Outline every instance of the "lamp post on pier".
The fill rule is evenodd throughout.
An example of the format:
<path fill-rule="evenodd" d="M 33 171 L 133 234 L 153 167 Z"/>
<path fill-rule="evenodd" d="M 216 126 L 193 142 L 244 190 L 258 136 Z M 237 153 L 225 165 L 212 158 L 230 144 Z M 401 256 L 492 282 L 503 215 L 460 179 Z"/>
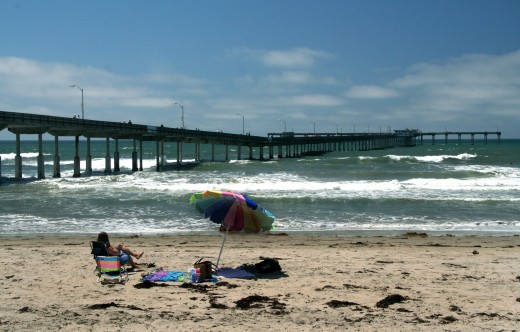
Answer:
<path fill-rule="evenodd" d="M 181 108 L 181 115 L 182 129 L 185 129 L 184 116 L 184 109 L 183 105 L 179 104 L 178 102 L 174 102 L 175 105 L 179 105 Z"/>
<path fill-rule="evenodd" d="M 245 135 L 245 118 L 243 114 L 236 113 L 238 114 L 235 114 L 242 117 L 242 125 L 243 133 L 241 134 Z"/>
<path fill-rule="evenodd" d="M 82 99 L 81 103 L 82 119 L 85 119 L 84 114 L 84 90 L 80 87 L 78 85 L 74 84 L 74 85 L 69 86 L 72 87 L 77 87 L 81 92 Z"/>

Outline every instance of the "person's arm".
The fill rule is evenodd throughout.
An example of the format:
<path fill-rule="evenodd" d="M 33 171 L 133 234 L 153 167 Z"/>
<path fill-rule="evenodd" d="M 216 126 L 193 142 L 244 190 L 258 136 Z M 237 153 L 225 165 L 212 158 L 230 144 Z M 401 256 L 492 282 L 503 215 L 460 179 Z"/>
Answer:
<path fill-rule="evenodd" d="M 109 255 L 114 256 L 118 256 L 120 255 L 120 251 L 119 250 L 115 248 L 110 246 L 111 247 L 107 247 L 107 251 Z"/>

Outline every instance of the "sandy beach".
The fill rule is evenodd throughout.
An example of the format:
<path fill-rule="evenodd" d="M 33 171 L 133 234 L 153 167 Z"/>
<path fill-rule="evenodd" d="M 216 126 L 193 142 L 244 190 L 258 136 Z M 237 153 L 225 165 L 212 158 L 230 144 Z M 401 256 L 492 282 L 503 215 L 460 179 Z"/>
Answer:
<path fill-rule="evenodd" d="M 0 331 L 154 331 L 166 329 L 187 330 L 237 331 L 241 330 L 256 331 L 316 331 L 350 330 L 357 331 L 415 331 L 420 330 L 443 331 L 517 331 L 520 325 L 520 237 L 474 237 L 434 236 L 360 237 L 232 234 L 228 237 L 220 263 L 220 267 L 237 267 L 260 262 L 262 257 L 277 258 L 284 273 L 261 276 L 256 280 L 230 278 L 219 281 L 185 285 L 179 282 L 154 283 L 152 287 L 143 287 L 141 276 L 154 270 L 145 266 L 142 271 L 131 275 L 125 285 L 101 285 L 94 274 L 95 262 L 90 252 L 89 237 L 19 238 L 1 240 L 0 261 L 3 267 L 0 277 Z M 152 263 L 166 270 L 185 271 L 199 258 L 205 257 L 215 263 L 222 239 L 221 235 L 209 236 L 174 236 L 170 237 L 112 236 L 112 243 L 123 242 L 132 248 L 146 252 L 139 262 Z"/>

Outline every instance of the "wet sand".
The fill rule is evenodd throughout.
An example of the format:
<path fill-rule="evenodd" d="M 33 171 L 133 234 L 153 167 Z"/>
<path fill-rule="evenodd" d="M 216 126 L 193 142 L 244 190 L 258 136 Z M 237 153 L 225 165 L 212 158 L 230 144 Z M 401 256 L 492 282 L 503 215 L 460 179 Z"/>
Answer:
<path fill-rule="evenodd" d="M 234 267 L 261 262 L 261 257 L 277 258 L 284 272 L 261 276 L 256 280 L 232 279 L 188 285 L 179 282 L 157 283 L 143 287 L 140 274 L 152 272 L 154 268 L 143 267 L 143 271 L 131 275 L 125 285 L 101 285 L 94 274 L 95 262 L 90 254 L 89 237 L 17 238 L 1 238 L 0 243 L 0 261 L 3 267 L 0 276 L 0 331 L 7 331 L 155 331 L 163 329 L 229 331 L 294 331 L 332 331 L 336 330 L 377 331 L 455 330 L 460 331 L 516 331 L 520 325 L 520 237 L 487 237 L 421 236 L 417 234 L 389 237 L 357 237 L 231 234 L 225 244 L 220 267 Z M 146 252 L 139 262 L 152 263 L 167 270 L 186 271 L 201 256 L 215 263 L 222 239 L 221 235 L 209 236 L 127 237 L 111 236 L 112 243 L 123 242 L 133 249 Z"/>

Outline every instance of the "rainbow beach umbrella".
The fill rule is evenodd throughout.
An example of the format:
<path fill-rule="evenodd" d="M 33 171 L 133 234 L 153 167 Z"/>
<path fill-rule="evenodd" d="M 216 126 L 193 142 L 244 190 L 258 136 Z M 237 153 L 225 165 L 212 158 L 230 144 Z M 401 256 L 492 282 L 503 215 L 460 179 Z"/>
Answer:
<path fill-rule="evenodd" d="M 228 191 L 222 191 L 210 190 L 200 193 L 196 193 L 191 196 L 190 200 L 190 204 L 194 205 L 197 210 L 204 214 L 205 218 L 209 218 L 213 222 L 220 225 L 226 231 L 217 261 L 217 268 L 228 231 L 242 231 L 256 233 L 273 229 L 273 224 L 275 217 L 268 211 L 263 208 L 257 203 L 245 195 Z"/>

